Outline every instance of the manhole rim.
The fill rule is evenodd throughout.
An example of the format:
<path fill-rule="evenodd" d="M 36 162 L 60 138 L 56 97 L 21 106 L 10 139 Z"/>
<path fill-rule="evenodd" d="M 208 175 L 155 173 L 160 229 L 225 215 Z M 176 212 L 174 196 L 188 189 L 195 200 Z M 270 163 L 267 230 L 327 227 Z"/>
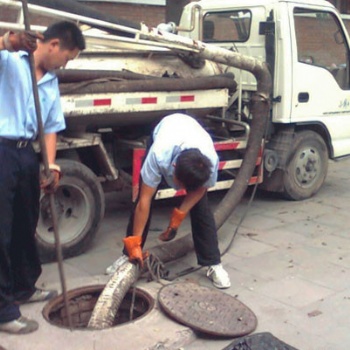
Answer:
<path fill-rule="evenodd" d="M 108 327 L 102 329 L 98 329 L 73 327 L 73 330 L 80 331 L 98 331 L 109 330 L 122 327 L 128 325 L 133 322 L 136 322 L 142 319 L 154 310 L 155 306 L 155 301 L 153 297 L 148 292 L 136 286 L 135 297 L 144 297 L 148 304 L 148 310 L 140 316 L 132 320 Z M 62 293 L 47 302 L 42 311 L 42 315 L 47 323 L 60 329 L 68 330 L 72 330 L 67 326 L 53 323 L 50 319 L 50 313 L 56 306 L 59 310 L 59 307 L 64 308 L 64 299 Z M 106 285 L 107 284 L 98 284 L 96 285 L 91 285 L 80 287 L 75 288 L 71 290 L 67 291 L 68 302 L 72 299 L 83 295 L 84 292 L 86 294 L 91 293 L 102 292 Z M 127 293 L 134 288 L 132 287 Z"/>

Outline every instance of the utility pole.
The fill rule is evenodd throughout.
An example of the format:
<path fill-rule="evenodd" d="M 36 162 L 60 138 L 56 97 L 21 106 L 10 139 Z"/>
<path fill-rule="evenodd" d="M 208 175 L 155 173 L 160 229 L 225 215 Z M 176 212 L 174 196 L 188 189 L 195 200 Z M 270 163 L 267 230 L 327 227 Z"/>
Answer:
<path fill-rule="evenodd" d="M 183 7 L 190 2 L 192 1 L 188 0 L 166 0 L 166 22 L 173 22 L 177 24 L 178 25 L 179 23 Z"/>

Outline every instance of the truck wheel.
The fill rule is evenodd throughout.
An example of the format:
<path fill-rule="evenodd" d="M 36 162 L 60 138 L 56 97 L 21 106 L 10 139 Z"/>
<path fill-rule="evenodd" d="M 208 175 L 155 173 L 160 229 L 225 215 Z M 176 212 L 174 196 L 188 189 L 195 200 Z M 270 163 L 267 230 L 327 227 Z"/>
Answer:
<path fill-rule="evenodd" d="M 296 133 L 296 137 L 293 141 L 293 146 L 287 166 L 283 176 L 284 190 L 284 194 L 286 198 L 294 200 L 301 200 L 306 199 L 316 194 L 324 182 L 327 174 L 328 164 L 328 153 L 326 145 L 322 137 L 314 131 L 302 131 Z"/>
<path fill-rule="evenodd" d="M 96 234 L 100 223 L 104 215 L 105 206 L 104 195 L 102 187 L 95 174 L 88 168 L 84 165 L 76 161 L 66 160 L 58 160 L 57 162 L 61 167 L 63 177 L 55 194 L 55 205 L 58 221 L 58 230 L 62 251 L 63 258 L 76 256 L 86 251 Z M 49 196 L 42 193 L 41 195 L 39 219 L 36 234 L 36 239 L 40 256 L 42 262 L 47 262 L 54 261 L 56 257 L 55 239 L 50 212 L 50 203 Z"/>

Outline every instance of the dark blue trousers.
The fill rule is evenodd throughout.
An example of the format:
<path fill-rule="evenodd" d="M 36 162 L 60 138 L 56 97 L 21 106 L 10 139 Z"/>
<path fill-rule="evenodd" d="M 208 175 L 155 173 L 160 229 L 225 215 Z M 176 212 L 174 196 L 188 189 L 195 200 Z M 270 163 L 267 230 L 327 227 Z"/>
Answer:
<path fill-rule="evenodd" d="M 41 265 L 36 246 L 35 235 L 39 212 L 40 187 L 39 178 L 39 161 L 31 145 L 24 148 L 17 148 L 12 145 L 0 143 L 0 323 L 11 321 L 20 316 L 19 306 L 14 301 L 29 299 L 35 290 L 35 284 L 41 273 Z"/>

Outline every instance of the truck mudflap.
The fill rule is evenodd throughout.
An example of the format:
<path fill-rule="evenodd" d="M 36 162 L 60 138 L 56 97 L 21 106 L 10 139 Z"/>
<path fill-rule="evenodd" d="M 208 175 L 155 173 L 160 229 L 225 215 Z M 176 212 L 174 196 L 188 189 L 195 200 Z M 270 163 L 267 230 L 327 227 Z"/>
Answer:
<path fill-rule="evenodd" d="M 228 189 L 232 187 L 237 172 L 241 166 L 244 157 L 238 158 L 240 151 L 244 151 L 247 145 L 246 140 L 235 140 L 231 140 L 214 142 L 214 146 L 220 159 L 219 166 L 218 180 L 214 187 L 209 188 L 209 192 Z M 139 189 L 139 181 L 142 163 L 146 151 L 145 148 L 135 148 L 133 151 L 132 187 L 132 200 L 135 201 L 137 197 Z M 160 187 L 157 192 L 155 198 L 157 200 L 174 197 L 183 196 L 186 194 L 186 190 L 176 190 L 172 188 Z M 256 161 L 256 168 L 249 181 L 249 185 L 263 182 L 263 167 L 261 166 L 262 158 L 262 152 L 263 148 L 262 146 Z M 226 158 L 229 153 L 231 159 Z M 225 157 L 222 157 L 223 152 L 225 152 Z"/>

